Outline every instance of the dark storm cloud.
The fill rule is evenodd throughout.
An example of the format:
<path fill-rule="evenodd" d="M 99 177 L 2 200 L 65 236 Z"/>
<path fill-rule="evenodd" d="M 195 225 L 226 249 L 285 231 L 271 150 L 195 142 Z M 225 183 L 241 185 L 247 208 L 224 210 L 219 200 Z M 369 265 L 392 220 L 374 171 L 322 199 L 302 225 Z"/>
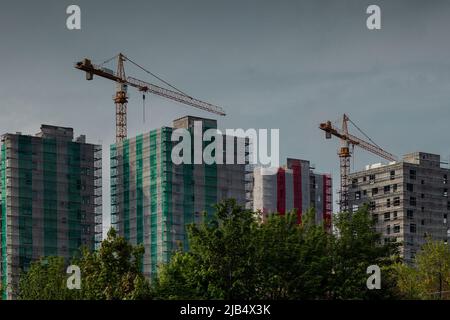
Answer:
<path fill-rule="evenodd" d="M 108 146 L 114 139 L 114 108 L 112 102 L 113 84 L 105 80 L 84 81 L 84 75 L 72 68 L 73 62 L 87 56 L 99 62 L 122 51 L 193 95 L 224 106 L 229 116 L 220 119 L 220 126 L 230 128 L 281 128 L 281 160 L 288 156 L 310 159 L 319 171 L 333 171 L 336 188 L 338 180 L 337 141 L 326 141 L 316 125 L 326 119 L 335 120 L 345 111 L 380 144 L 397 155 L 418 150 L 438 153 L 446 157 L 450 154 L 446 134 L 450 117 L 450 65 L 448 57 L 450 50 L 450 1 L 341 1 L 233 1 L 200 1 L 58 1 L 3 1 L 0 12 L 0 58 L 1 132 L 16 132 L 35 133 L 42 122 L 74 127 L 77 133 L 86 133 L 92 142 L 103 141 L 106 159 Z M 132 91 L 129 106 L 129 134 L 133 135 L 163 125 L 184 114 L 209 115 L 154 97 L 149 97 L 150 117 L 143 124 L 140 94 Z M 68 31 L 65 27 L 65 9 L 70 4 L 79 4 L 82 10 L 82 31 Z M 382 11 L 382 30 L 370 31 L 365 27 L 366 9 L 369 4 L 378 4 Z M 379 160 L 360 151 L 356 153 L 355 168 Z M 109 184 L 105 178 L 105 212 L 109 211 Z M 149 80 L 147 76 L 130 67 L 129 74 Z M 105 161 L 104 176 L 108 177 L 109 162 Z"/>

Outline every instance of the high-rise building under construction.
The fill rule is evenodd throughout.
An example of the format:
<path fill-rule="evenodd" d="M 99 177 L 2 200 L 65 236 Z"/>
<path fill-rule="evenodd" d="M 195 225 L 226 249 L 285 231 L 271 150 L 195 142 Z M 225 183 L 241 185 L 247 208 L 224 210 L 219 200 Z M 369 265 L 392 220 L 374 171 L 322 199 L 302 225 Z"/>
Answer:
<path fill-rule="evenodd" d="M 283 214 L 296 210 L 299 223 L 301 220 L 302 214 L 311 208 L 315 208 L 315 223 L 323 223 L 327 230 L 331 230 L 332 208 L 332 179 L 330 174 L 322 174 L 314 172 L 309 161 L 289 158 L 286 165 L 278 168 L 269 168 L 259 167 L 255 168 L 253 176 L 254 182 L 252 195 L 253 201 L 253 210 L 261 212 L 264 220 L 268 214 L 276 213 Z"/>
<path fill-rule="evenodd" d="M 349 190 L 350 210 L 354 212 L 366 204 L 374 219 L 376 229 L 382 236 L 382 242 L 396 242 L 401 244 L 400 251 L 406 263 L 414 263 L 415 256 L 427 240 L 442 241 L 449 244 L 450 232 L 450 224 L 448 218 L 450 212 L 449 185 L 450 169 L 442 166 L 440 156 L 422 152 L 415 152 L 404 156 L 401 161 L 387 164 L 378 164 L 366 166 L 366 170 L 352 173 L 349 177 L 351 184 Z"/>
<path fill-rule="evenodd" d="M 1 205 L 0 234 L 1 244 L 0 248 L 1 264 L 0 270 L 3 298 L 10 299 L 15 297 L 20 274 L 28 269 L 32 261 L 48 256 L 61 256 L 68 260 L 76 254 L 82 245 L 93 249 L 96 242 L 101 242 L 102 232 L 101 191 L 101 146 L 86 143 L 84 135 L 74 140 L 73 129 L 46 125 L 42 125 L 41 132 L 34 136 L 24 135 L 20 133 L 3 135 L 1 151 Z"/>
<path fill-rule="evenodd" d="M 173 127 L 163 127 L 116 144 L 111 145 L 111 225 L 123 236 L 133 244 L 143 244 L 145 249 L 143 264 L 143 273 L 150 278 L 156 274 L 158 265 L 168 262 L 173 252 L 179 248 L 188 250 L 186 228 L 187 224 L 200 222 L 203 218 L 202 213 L 212 214 L 214 210 L 213 205 L 226 198 L 234 198 L 242 206 L 246 206 L 246 181 L 247 165 L 234 163 L 222 164 L 199 164 L 187 163 L 175 164 L 171 158 L 172 150 L 176 142 L 172 142 L 172 134 L 175 129 L 187 129 L 193 137 L 195 123 L 201 123 L 202 133 L 209 129 L 217 129 L 216 120 L 187 116 L 173 121 Z M 192 155 L 194 156 L 194 147 L 192 143 Z M 236 144 L 238 138 L 233 138 Z"/>

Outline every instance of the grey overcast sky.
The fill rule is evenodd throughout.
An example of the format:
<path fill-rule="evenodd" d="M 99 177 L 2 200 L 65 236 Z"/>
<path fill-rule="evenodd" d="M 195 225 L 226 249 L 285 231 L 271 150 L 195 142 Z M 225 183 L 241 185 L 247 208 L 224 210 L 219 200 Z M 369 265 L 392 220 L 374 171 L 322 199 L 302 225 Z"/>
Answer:
<path fill-rule="evenodd" d="M 42 123 L 74 127 L 76 134 L 86 134 L 90 143 L 102 142 L 104 147 L 104 212 L 109 213 L 109 144 L 115 141 L 113 100 L 114 84 L 98 77 L 91 82 L 85 81 L 83 74 L 73 68 L 73 63 L 88 56 L 97 63 L 122 52 L 195 97 L 224 106 L 228 115 L 219 119 L 219 128 L 280 128 L 281 142 L 281 163 L 288 157 L 309 158 L 319 171 L 333 173 L 335 190 L 338 186 L 337 140 L 325 140 L 323 134 L 317 127 L 320 121 L 337 119 L 345 112 L 379 144 L 397 155 L 420 150 L 440 154 L 448 161 L 450 150 L 447 135 L 450 117 L 450 1 L 402 0 L 391 1 L 363 0 L 301 0 L 289 1 L 237 0 L 83 1 L 73 0 L 5 1 L 0 6 L 0 131 L 35 134 Z M 170 123 L 172 119 L 188 114 L 210 117 L 211 115 L 153 96 L 148 99 L 150 111 L 144 124 L 142 117 L 142 101 L 139 93 L 132 91 L 129 106 L 129 137 Z M 82 31 L 66 30 L 66 7 L 71 4 L 80 5 L 82 12 Z M 382 12 L 382 30 L 370 31 L 366 28 L 366 8 L 371 4 L 380 5 Z M 354 165 L 356 169 L 380 160 L 356 149 Z M 129 66 L 127 74 L 151 81 L 145 74 Z"/>

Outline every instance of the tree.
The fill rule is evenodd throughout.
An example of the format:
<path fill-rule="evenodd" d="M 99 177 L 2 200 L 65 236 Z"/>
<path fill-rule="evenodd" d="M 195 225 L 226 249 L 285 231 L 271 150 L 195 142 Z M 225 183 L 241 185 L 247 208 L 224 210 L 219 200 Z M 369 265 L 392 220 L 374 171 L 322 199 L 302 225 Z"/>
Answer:
<path fill-rule="evenodd" d="M 67 300 L 75 298 L 76 294 L 75 292 L 68 289 L 66 283 L 67 278 L 66 271 L 66 265 L 64 259 L 60 257 L 46 257 L 32 263 L 28 272 L 22 275 L 19 282 L 19 292 L 18 299 L 23 300 Z"/>
<path fill-rule="evenodd" d="M 141 272 L 144 249 L 141 245 L 135 246 L 128 243 L 123 237 L 119 237 L 114 229 L 110 229 L 106 238 L 102 243 L 99 250 L 92 252 L 85 248 L 82 251 L 81 257 L 73 259 L 71 263 L 80 267 L 81 273 L 81 290 L 68 290 L 66 284 L 68 275 L 66 273 L 67 263 L 61 257 L 49 257 L 33 263 L 29 271 L 22 276 L 20 282 L 19 299 L 36 299 L 55 300 L 76 299 L 99 300 L 115 300 L 144 299 L 150 297 L 150 285 Z"/>
<path fill-rule="evenodd" d="M 190 250 L 186 253 L 177 253 L 168 265 L 163 267 L 155 285 L 155 294 L 161 298 L 168 299 L 188 298 L 207 299 L 245 299 L 254 296 L 256 272 L 254 261 L 255 257 L 254 236 L 257 225 L 253 212 L 237 206 L 235 200 L 230 200 L 217 204 L 215 217 L 205 217 L 204 223 L 197 225 L 190 225 L 188 229 Z M 181 292 L 176 288 L 182 288 Z"/>
<path fill-rule="evenodd" d="M 263 224 L 255 218 L 255 213 L 237 206 L 235 200 L 228 200 L 217 205 L 215 216 L 198 225 L 191 225 L 188 232 L 190 251 L 177 253 L 167 265 L 161 267 L 159 274 L 154 284 L 154 295 L 163 299 L 354 299 L 385 298 L 393 296 L 395 292 L 392 280 L 389 276 L 384 276 L 383 290 L 368 291 L 366 284 L 368 276 L 366 272 L 368 266 L 375 264 L 387 269 L 392 265 L 396 251 L 393 244 L 379 244 L 379 236 L 374 229 L 374 224 L 366 208 L 360 210 L 354 214 L 342 214 L 338 216 L 336 225 L 339 235 L 327 234 L 322 226 L 315 223 L 315 214 L 313 210 L 304 213 L 301 224 L 297 224 L 297 218 L 295 212 L 283 215 L 273 214 Z"/>
<path fill-rule="evenodd" d="M 415 260 L 413 265 L 397 265 L 395 270 L 397 275 L 397 285 L 400 292 L 405 299 L 450 299 L 450 250 L 449 245 L 441 241 L 434 241 L 430 239 L 423 246 L 420 252 L 416 255 Z"/>
<path fill-rule="evenodd" d="M 353 213 L 345 212 L 335 215 L 334 222 L 336 233 L 334 240 L 332 252 L 333 260 L 333 282 L 331 296 L 334 299 L 364 299 L 391 298 L 395 296 L 395 284 L 393 283 L 388 271 L 391 266 L 397 261 L 398 255 L 398 245 L 390 242 L 382 244 L 380 240 L 380 234 L 375 231 L 375 223 L 366 206 Z M 382 275 L 382 290 L 368 290 L 366 285 L 367 277 L 367 268 L 371 265 L 377 265 L 383 270 Z"/>
<path fill-rule="evenodd" d="M 255 262 L 258 276 L 258 291 L 257 298 L 262 299 L 320 299 L 325 297 L 330 284 L 330 276 L 332 268 L 330 253 L 331 236 L 325 232 L 322 225 L 316 225 L 314 221 L 314 209 L 303 214 L 301 225 L 297 224 L 297 215 L 295 211 L 284 215 L 271 215 L 266 222 L 259 226 L 256 239 L 257 257 Z"/>

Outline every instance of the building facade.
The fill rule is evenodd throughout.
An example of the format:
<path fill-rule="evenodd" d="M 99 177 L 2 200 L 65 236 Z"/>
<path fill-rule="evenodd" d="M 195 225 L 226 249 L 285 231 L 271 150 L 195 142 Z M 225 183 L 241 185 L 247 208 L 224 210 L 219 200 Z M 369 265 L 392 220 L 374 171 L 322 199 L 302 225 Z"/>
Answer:
<path fill-rule="evenodd" d="M 181 128 L 193 133 L 195 122 L 200 122 L 203 131 L 218 128 L 215 120 L 187 116 L 173 121 L 173 127 L 163 127 L 124 141 L 118 144 L 111 145 L 111 224 L 118 232 L 133 244 L 143 244 L 145 249 L 143 271 L 146 277 L 151 278 L 155 275 L 160 264 L 168 262 L 173 252 L 180 248 L 187 250 L 188 246 L 186 224 L 201 222 L 204 211 L 209 215 L 215 211 L 213 205 L 227 198 L 235 198 L 240 205 L 246 205 L 246 164 L 174 164 L 171 155 L 175 142 L 172 142 L 172 131 Z M 192 155 L 194 155 L 194 146 L 192 146 Z"/>
<path fill-rule="evenodd" d="M 20 273 L 28 269 L 31 262 L 45 256 L 59 256 L 69 259 L 76 255 L 81 245 L 93 249 L 96 243 L 101 241 L 102 233 L 101 190 L 101 146 L 85 143 L 85 135 L 73 140 L 73 129 L 46 125 L 42 125 L 41 132 L 34 136 L 15 134 L 6 134 L 2 136 L 1 158 L 1 194 L 0 245 L 1 266 L 0 270 L 3 299 L 14 299 Z"/>
<path fill-rule="evenodd" d="M 316 223 L 323 223 L 328 230 L 331 230 L 332 204 L 332 179 L 330 174 L 320 174 L 313 172 L 309 161 L 297 159 L 287 159 L 287 165 L 279 168 L 268 168 L 258 167 L 254 169 L 253 200 L 253 209 L 255 212 L 259 211 L 263 214 L 263 218 L 266 218 L 268 214 L 275 213 L 284 214 L 295 209 L 298 217 L 298 222 L 301 222 L 302 213 L 311 208 L 315 208 L 316 218 Z"/>
<path fill-rule="evenodd" d="M 404 156 L 401 162 L 394 162 L 387 165 L 378 164 L 367 166 L 366 170 L 350 174 L 349 202 L 351 211 L 355 210 L 367 204 L 375 220 L 377 231 L 381 233 L 383 242 L 401 242 L 401 255 L 407 263 L 412 263 L 416 254 L 429 237 L 434 240 L 441 240 L 448 244 L 449 230 L 448 215 L 450 211 L 450 199 L 448 198 L 450 169 L 441 167 L 440 155 L 419 152 L 415 152 Z"/>

